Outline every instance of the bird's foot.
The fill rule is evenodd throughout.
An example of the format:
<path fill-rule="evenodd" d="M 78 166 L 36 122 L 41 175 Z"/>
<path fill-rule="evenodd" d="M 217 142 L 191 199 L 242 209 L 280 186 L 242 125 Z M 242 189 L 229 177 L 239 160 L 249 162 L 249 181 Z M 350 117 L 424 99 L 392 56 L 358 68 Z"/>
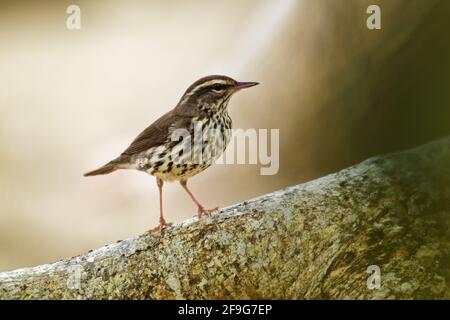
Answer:
<path fill-rule="evenodd" d="M 164 233 L 165 230 L 173 225 L 173 223 L 168 223 L 164 220 L 160 221 L 159 225 L 147 231 L 150 233 L 161 232 L 161 234 Z"/>
<path fill-rule="evenodd" d="M 220 207 L 211 208 L 213 209 L 207 209 L 202 206 L 199 206 L 198 208 L 197 217 L 200 218 L 204 216 L 211 216 L 212 213 L 218 212 L 219 208 Z"/>

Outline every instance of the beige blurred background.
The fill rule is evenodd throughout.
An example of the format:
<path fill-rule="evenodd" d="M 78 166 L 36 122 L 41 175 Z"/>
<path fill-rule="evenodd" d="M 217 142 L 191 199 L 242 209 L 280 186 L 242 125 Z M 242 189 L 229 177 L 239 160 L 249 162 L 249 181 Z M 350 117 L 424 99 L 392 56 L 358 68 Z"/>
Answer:
<path fill-rule="evenodd" d="M 240 80 L 259 81 L 261 85 L 234 97 L 229 107 L 235 128 L 280 128 L 280 169 L 277 175 L 261 176 L 257 165 L 217 165 L 191 180 L 192 191 L 208 206 L 225 206 L 290 185 L 303 182 L 343 168 L 373 155 L 413 146 L 450 133 L 450 0 L 394 0 L 378 1 L 352 0 L 138 1 L 132 0 L 40 1 L 0 1 L 0 271 L 49 262 L 78 254 L 102 245 L 139 234 L 158 223 L 157 189 L 154 178 L 139 172 L 124 171 L 101 177 L 83 178 L 82 174 L 103 164 L 119 154 L 143 128 L 174 106 L 188 85 L 201 76 L 214 73 L 225 74 Z M 164 188 L 167 220 L 178 222 L 192 216 L 196 209 L 177 183 Z M 369 31 L 366 27 L 366 7 L 376 3 L 382 7 L 382 31 Z M 66 28 L 66 9 L 72 3 L 81 7 L 82 30 L 70 31 Z"/>

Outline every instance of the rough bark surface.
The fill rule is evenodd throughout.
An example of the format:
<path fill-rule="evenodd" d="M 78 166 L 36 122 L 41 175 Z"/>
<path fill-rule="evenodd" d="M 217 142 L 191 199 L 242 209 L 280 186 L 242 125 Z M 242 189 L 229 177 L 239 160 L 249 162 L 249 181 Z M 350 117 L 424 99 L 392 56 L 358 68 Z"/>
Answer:
<path fill-rule="evenodd" d="M 450 299 L 450 137 L 411 150 L 375 157 L 349 168 L 313 181 L 268 194 L 221 210 L 219 214 L 201 220 L 191 219 L 173 227 L 164 234 L 146 234 L 110 245 L 73 258 L 46 265 L 0 273 L 0 299 L 223 299 L 240 298 L 299 299 L 416 299 L 421 298 Z M 377 265 L 381 272 L 381 288 L 369 289 L 367 267 Z"/>

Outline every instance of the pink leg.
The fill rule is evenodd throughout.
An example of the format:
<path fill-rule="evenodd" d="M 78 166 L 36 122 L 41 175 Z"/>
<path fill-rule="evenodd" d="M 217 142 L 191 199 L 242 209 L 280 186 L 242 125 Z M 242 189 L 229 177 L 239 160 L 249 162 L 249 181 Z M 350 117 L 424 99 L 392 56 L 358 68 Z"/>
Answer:
<path fill-rule="evenodd" d="M 160 211 L 160 215 L 159 222 L 160 222 L 158 226 L 148 231 L 150 231 L 151 232 L 159 230 L 162 232 L 168 227 L 172 225 L 172 223 L 167 223 L 164 218 L 163 213 L 163 201 L 162 194 L 163 180 L 162 180 L 159 178 L 157 178 L 157 183 L 159 191 L 159 197 Z"/>
<path fill-rule="evenodd" d="M 204 206 L 199 203 L 199 202 L 192 193 L 187 186 L 187 180 L 180 180 L 180 183 L 181 185 L 186 191 L 197 206 L 198 208 L 198 212 L 197 214 L 199 218 L 205 215 L 210 215 L 212 212 L 217 211 L 218 211 L 218 207 L 211 209 L 205 209 Z"/>

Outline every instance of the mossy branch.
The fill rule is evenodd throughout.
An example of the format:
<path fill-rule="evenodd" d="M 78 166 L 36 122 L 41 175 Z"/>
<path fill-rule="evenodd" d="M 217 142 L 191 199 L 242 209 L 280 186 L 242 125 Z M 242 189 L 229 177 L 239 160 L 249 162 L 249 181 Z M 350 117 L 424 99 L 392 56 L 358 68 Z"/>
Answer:
<path fill-rule="evenodd" d="M 358 299 L 423 298 L 450 299 L 450 137 L 411 150 L 375 157 L 349 168 L 316 180 L 262 196 L 222 210 L 219 214 L 201 220 L 193 219 L 174 226 L 163 234 L 146 234 L 110 245 L 80 256 L 50 264 L 0 274 L 0 299 L 56 299 L 65 298 L 88 299 L 197 299 L 248 298 L 289 299 Z M 380 287 L 370 280 L 376 279 L 367 272 L 368 267 L 374 265 L 380 269 Z"/>

